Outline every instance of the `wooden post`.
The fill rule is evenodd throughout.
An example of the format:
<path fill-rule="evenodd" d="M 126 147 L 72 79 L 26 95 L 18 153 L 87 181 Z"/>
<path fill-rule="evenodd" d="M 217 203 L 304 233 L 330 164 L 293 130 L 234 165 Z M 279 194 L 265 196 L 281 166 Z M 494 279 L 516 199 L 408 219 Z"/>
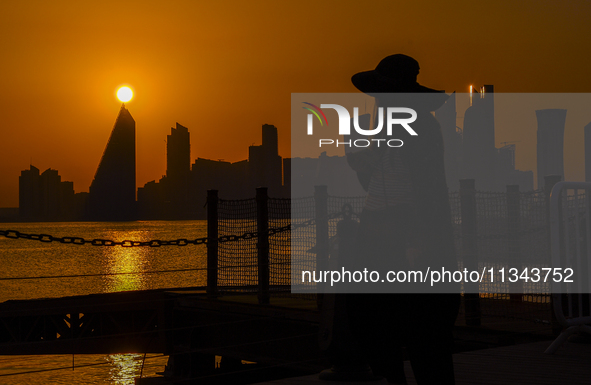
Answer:
<path fill-rule="evenodd" d="M 207 235 L 208 239 L 207 248 L 207 286 L 206 290 L 209 297 L 215 297 L 218 293 L 217 283 L 218 263 L 218 190 L 207 190 Z"/>
<path fill-rule="evenodd" d="M 316 238 L 316 269 L 318 272 L 327 270 L 328 266 L 329 247 L 328 214 L 328 200 L 327 185 L 321 185 L 319 186 L 315 186 L 315 192 L 314 196 L 315 200 L 315 216 Z M 324 289 L 322 286 L 317 286 L 318 297 L 317 302 L 318 306 L 321 307 L 323 296 L 322 296 Z"/>
<path fill-rule="evenodd" d="M 520 237 L 519 233 L 521 229 L 520 200 L 519 185 L 507 185 L 506 188 L 507 210 L 507 224 L 508 246 L 508 252 L 509 268 L 516 268 L 521 271 L 521 264 L 516 264 L 520 257 Z M 519 280 L 514 283 L 509 283 L 510 287 L 510 300 L 514 302 L 522 302 L 523 293 L 523 281 Z"/>
<path fill-rule="evenodd" d="M 269 238 L 268 231 L 269 227 L 268 222 L 268 196 L 266 187 L 258 187 L 256 190 L 257 216 L 257 224 L 258 240 L 257 244 L 258 258 L 258 300 L 259 304 L 269 304 L 270 297 L 269 288 L 270 273 L 269 270 Z"/>
<path fill-rule="evenodd" d="M 463 267 L 469 271 L 478 271 L 477 236 L 477 219 L 476 200 L 475 179 L 462 179 L 460 183 L 461 226 Z M 470 326 L 480 326 L 481 322 L 481 314 L 480 309 L 478 283 L 464 282 L 465 291 L 464 298 L 466 324 Z"/>
<path fill-rule="evenodd" d="M 546 212 L 546 216 L 547 250 L 546 261 L 551 263 L 551 238 L 550 234 L 551 230 L 550 219 L 550 196 L 552 189 L 556 183 L 560 182 L 562 178 L 560 175 L 548 175 L 544 177 L 544 189 Z M 553 334 L 558 335 L 562 332 L 562 327 L 556 318 L 552 296 L 550 296 L 551 322 Z M 560 232 L 559 239 L 563 239 L 562 226 L 559 226 Z"/>

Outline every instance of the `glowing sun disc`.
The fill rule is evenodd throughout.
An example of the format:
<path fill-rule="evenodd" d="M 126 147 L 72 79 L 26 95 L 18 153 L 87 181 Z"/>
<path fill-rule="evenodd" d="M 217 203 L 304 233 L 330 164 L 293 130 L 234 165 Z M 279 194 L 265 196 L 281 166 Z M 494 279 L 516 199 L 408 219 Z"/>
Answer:
<path fill-rule="evenodd" d="M 123 102 L 127 102 L 132 99 L 133 95 L 133 91 L 128 87 L 122 87 L 118 89 L 117 94 L 118 99 Z"/>

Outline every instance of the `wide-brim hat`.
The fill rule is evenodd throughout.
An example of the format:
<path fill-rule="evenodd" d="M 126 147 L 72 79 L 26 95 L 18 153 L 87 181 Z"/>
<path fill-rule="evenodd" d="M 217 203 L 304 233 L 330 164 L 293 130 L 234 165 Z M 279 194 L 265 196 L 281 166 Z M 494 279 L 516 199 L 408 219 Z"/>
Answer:
<path fill-rule="evenodd" d="M 351 80 L 354 86 L 362 92 L 369 94 L 378 93 L 443 93 L 443 91 L 432 89 L 421 85 L 417 83 L 416 78 L 420 69 L 418 62 L 413 58 L 409 56 L 401 54 L 395 54 L 382 59 L 375 69 L 358 73 L 352 76 Z"/>

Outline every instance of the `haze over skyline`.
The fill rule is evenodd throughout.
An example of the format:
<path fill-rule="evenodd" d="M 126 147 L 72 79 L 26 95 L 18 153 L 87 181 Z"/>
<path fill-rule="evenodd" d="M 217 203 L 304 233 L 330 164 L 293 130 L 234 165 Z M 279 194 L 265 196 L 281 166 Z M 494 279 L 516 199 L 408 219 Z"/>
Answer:
<path fill-rule="evenodd" d="M 466 92 L 469 85 L 494 84 L 496 92 L 591 92 L 589 65 L 591 3 L 585 1 L 457 2 L 452 5 L 433 1 L 401 2 L 379 1 L 366 8 L 354 1 L 323 1 L 307 7 L 303 3 L 262 1 L 250 2 L 201 3 L 190 1 L 163 2 L 107 2 L 96 3 L 26 1 L 0 4 L 1 93 L 0 98 L 0 207 L 18 206 L 18 175 L 31 164 L 43 169 L 58 169 L 63 180 L 73 181 L 76 192 L 88 190 L 121 104 L 114 92 L 125 83 L 133 88 L 136 96 L 126 105 L 137 123 L 137 187 L 162 176 L 166 169 L 166 135 L 177 121 L 191 131 L 191 160 L 198 157 L 236 161 L 248 158 L 248 145 L 260 143 L 260 127 L 267 122 L 279 129 L 279 154 L 290 157 L 290 94 L 297 92 L 357 92 L 350 82 L 351 74 L 374 68 L 382 57 L 399 52 L 415 57 L 421 65 L 419 83 L 449 92 Z M 578 134 L 565 141 L 565 165 L 568 173 L 581 158 L 583 126 Z M 521 169 L 535 169 L 535 159 L 516 159 Z M 514 134 L 498 132 L 496 142 L 516 140 Z M 524 144 L 517 152 L 532 153 Z"/>

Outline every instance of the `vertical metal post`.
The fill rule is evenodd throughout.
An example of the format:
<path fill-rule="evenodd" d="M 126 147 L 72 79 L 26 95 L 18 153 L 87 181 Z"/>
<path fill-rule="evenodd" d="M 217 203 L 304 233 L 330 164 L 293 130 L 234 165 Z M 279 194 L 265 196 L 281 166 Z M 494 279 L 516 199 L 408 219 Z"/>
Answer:
<path fill-rule="evenodd" d="M 269 238 L 268 231 L 269 227 L 268 222 L 268 195 L 266 187 L 258 187 L 256 190 L 257 216 L 257 224 L 258 240 L 257 244 L 258 258 L 258 300 L 259 304 L 269 304 L 270 299 L 269 286 L 270 275 L 269 268 Z"/>
<path fill-rule="evenodd" d="M 316 270 L 320 272 L 328 269 L 329 244 L 328 215 L 328 200 L 327 185 L 321 185 L 319 186 L 315 186 L 315 192 L 314 196 L 315 200 L 315 217 L 316 239 Z M 323 286 L 317 286 L 317 294 L 318 292 L 317 302 L 319 307 L 321 306 L 323 297 L 322 295 L 324 290 Z"/>
<path fill-rule="evenodd" d="M 208 239 L 207 248 L 207 287 L 206 289 L 208 296 L 213 297 L 217 296 L 218 292 L 217 284 L 218 262 L 218 190 L 207 190 L 207 235 Z"/>
<path fill-rule="evenodd" d="M 521 272 L 521 265 L 516 263 L 520 257 L 520 237 L 519 233 L 521 229 L 520 198 L 519 185 L 507 185 L 506 188 L 507 210 L 507 224 L 508 246 L 508 252 L 509 268 L 516 268 Z M 520 280 L 514 283 L 510 283 L 510 300 L 516 302 L 522 302 L 523 282 Z"/>
<path fill-rule="evenodd" d="M 544 187 L 543 185 L 546 209 L 547 247 L 547 255 L 545 261 L 548 261 L 550 267 L 552 267 L 551 258 L 551 226 L 550 203 L 550 198 L 551 192 L 555 184 L 561 181 L 562 177 L 559 175 L 548 175 L 544 177 Z M 552 294 L 550 297 L 551 320 L 552 330 L 555 335 L 560 335 L 562 328 L 556 317 L 554 310 L 554 299 Z M 563 227 L 559 225 L 559 238 L 561 241 L 561 255 L 563 252 L 563 242 L 564 236 L 563 231 Z M 561 212 L 561 207 L 559 204 L 559 217 L 562 217 Z M 567 299 L 564 294 L 557 294 L 562 296 Z"/>
<path fill-rule="evenodd" d="M 462 238 L 462 249 L 463 267 L 469 271 L 478 271 L 477 228 L 476 193 L 474 179 L 462 179 L 460 183 L 461 224 Z M 466 324 L 470 326 L 480 326 L 481 322 L 481 318 L 478 283 L 464 282 L 465 291 L 464 298 Z"/>

